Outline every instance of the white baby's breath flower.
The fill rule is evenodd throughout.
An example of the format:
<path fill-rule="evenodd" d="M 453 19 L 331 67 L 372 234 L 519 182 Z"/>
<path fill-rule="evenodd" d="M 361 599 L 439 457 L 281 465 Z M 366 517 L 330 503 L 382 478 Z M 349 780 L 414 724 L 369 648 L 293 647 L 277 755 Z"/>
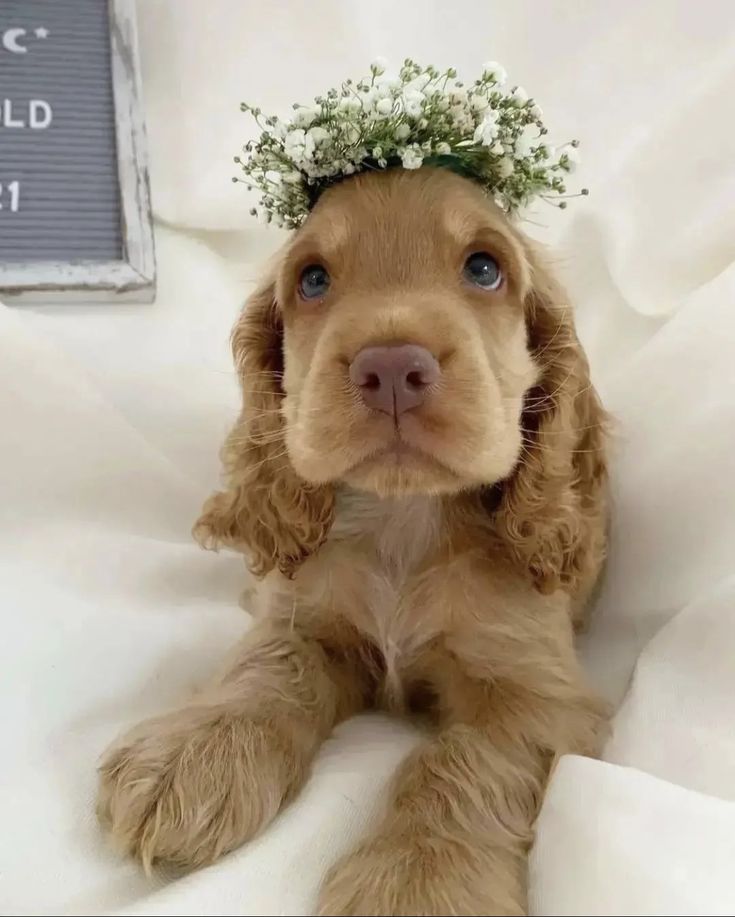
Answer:
<path fill-rule="evenodd" d="M 525 158 L 539 145 L 540 139 L 537 126 L 534 124 L 525 126 L 516 139 L 514 150 L 516 158 Z"/>
<path fill-rule="evenodd" d="M 497 113 L 491 110 L 477 127 L 474 133 L 474 141 L 485 146 L 491 146 L 498 134 Z"/>
<path fill-rule="evenodd" d="M 409 148 L 402 153 L 401 159 L 403 167 L 410 170 L 417 169 L 423 164 L 423 157 L 419 149 Z"/>
<path fill-rule="evenodd" d="M 483 76 L 491 78 L 496 85 L 501 86 L 507 81 L 507 73 L 501 64 L 495 61 L 488 61 L 483 66 Z"/>
<path fill-rule="evenodd" d="M 498 163 L 498 174 L 504 179 L 512 175 L 514 171 L 514 165 L 512 159 L 505 157 Z"/>
<path fill-rule="evenodd" d="M 405 85 L 405 90 L 409 92 L 417 92 L 423 94 L 431 80 L 430 76 L 425 72 L 418 75 Z"/>
<path fill-rule="evenodd" d="M 339 102 L 339 108 L 344 111 L 349 112 L 356 112 L 360 110 L 362 106 L 360 99 L 353 95 L 349 95 L 345 97 L 342 97 Z"/>
<path fill-rule="evenodd" d="M 468 109 L 453 108 L 450 114 L 455 131 L 464 135 L 466 134 L 471 135 L 475 128 L 475 117 Z"/>
<path fill-rule="evenodd" d="M 314 139 L 311 135 L 307 133 L 305 137 L 304 144 L 303 159 L 307 161 L 312 159 L 315 149 L 315 143 Z"/>
<path fill-rule="evenodd" d="M 375 82 L 375 85 L 381 96 L 385 96 L 390 95 L 393 91 L 397 89 L 402 85 L 400 78 L 386 73 L 378 77 Z"/>
<path fill-rule="evenodd" d="M 268 116 L 244 102 L 241 109 L 254 115 L 262 129 L 261 136 L 243 146 L 244 157 L 234 157 L 244 173 L 244 184 L 261 192 L 260 205 L 252 211 L 271 223 L 296 229 L 306 217 L 316 194 L 329 183 L 367 168 L 387 168 L 399 162 L 404 169 L 418 170 L 433 155 L 452 158 L 463 173 L 474 180 L 507 211 L 515 210 L 540 193 L 546 196 L 566 193 L 564 174 L 576 170 L 579 160 L 575 141 L 555 150 L 546 140 L 546 129 L 541 120 L 542 110 L 520 86 L 508 92 L 502 88 L 507 74 L 497 61 L 485 64 L 481 78 L 468 90 L 456 80 L 456 70 L 424 67 L 410 60 L 401 67 L 399 76 L 387 76 L 385 62 L 380 58 L 372 63 L 369 77 L 354 82 L 349 80 L 317 97 L 315 105 L 295 106 L 289 121 Z"/>
<path fill-rule="evenodd" d="M 422 93 L 415 90 L 411 90 L 403 93 L 401 100 L 404 111 L 410 118 L 419 118 L 421 115 L 425 98 Z"/>
<path fill-rule="evenodd" d="M 574 173 L 581 163 L 581 158 L 579 152 L 575 147 L 570 145 L 564 148 L 561 159 L 565 164 L 564 166 L 567 172 Z"/>
<path fill-rule="evenodd" d="M 449 97 L 450 105 L 454 107 L 458 106 L 462 107 L 466 106 L 468 98 L 467 91 L 463 88 L 454 88 L 449 93 Z"/>
<path fill-rule="evenodd" d="M 311 137 L 316 147 L 325 143 L 331 139 L 331 136 L 328 130 L 320 126 L 314 126 L 307 131 L 307 136 Z"/>
<path fill-rule="evenodd" d="M 306 132 L 302 129 L 294 129 L 287 134 L 284 141 L 284 149 L 287 155 L 296 162 L 304 158 L 306 143 Z M 313 140 L 310 142 L 313 144 Z"/>
<path fill-rule="evenodd" d="M 317 117 L 319 113 L 319 110 L 313 107 L 299 107 L 294 115 L 293 124 L 298 128 L 306 128 L 310 126 Z"/>
<path fill-rule="evenodd" d="M 381 56 L 377 56 L 372 62 L 370 66 L 371 71 L 375 76 L 379 76 L 385 73 L 387 68 L 388 64 L 387 60 Z"/>

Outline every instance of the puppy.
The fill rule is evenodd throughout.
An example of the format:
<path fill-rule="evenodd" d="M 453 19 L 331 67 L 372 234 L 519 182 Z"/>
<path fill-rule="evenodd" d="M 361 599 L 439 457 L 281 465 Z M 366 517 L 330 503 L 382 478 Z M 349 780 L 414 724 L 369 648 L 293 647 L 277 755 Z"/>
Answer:
<path fill-rule="evenodd" d="M 109 752 L 101 769 L 100 813 L 119 843 L 148 867 L 160 861 L 191 869 L 211 862 L 260 832 L 304 783 L 319 745 L 342 719 L 374 707 L 427 715 L 434 732 L 399 769 L 386 815 L 374 834 L 327 874 L 318 913 L 333 915 L 523 914 L 526 909 L 526 860 L 545 783 L 559 754 L 595 754 L 604 731 L 604 708 L 586 686 L 573 649 L 573 634 L 604 561 L 606 521 L 605 416 L 590 380 L 568 303 L 530 242 L 472 182 L 442 169 L 362 173 L 327 190 L 286 247 L 274 271 L 250 299 L 233 333 L 233 350 L 243 394 L 243 409 L 223 449 L 227 488 L 209 499 L 194 532 L 206 546 L 228 545 L 244 551 L 261 582 L 257 618 L 226 674 L 183 709 L 139 725 Z"/>

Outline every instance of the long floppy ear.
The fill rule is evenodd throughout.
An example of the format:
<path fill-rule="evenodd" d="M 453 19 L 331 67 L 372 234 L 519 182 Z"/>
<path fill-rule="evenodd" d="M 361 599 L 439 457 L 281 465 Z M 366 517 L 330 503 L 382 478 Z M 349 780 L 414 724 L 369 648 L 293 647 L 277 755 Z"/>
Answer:
<path fill-rule="evenodd" d="M 517 468 L 504 487 L 497 517 L 500 529 L 520 564 L 530 571 L 538 589 L 546 594 L 562 587 L 583 603 L 594 585 L 605 554 L 607 507 L 607 470 L 605 450 L 607 418 L 590 378 L 587 359 L 578 340 L 568 300 L 542 263 L 539 254 L 528 245 L 531 285 L 525 301 L 529 346 L 541 373 L 538 383 L 528 392 L 522 419 L 524 448 Z"/>
<path fill-rule="evenodd" d="M 283 374 L 283 326 L 275 295 L 275 281 L 271 278 L 257 289 L 248 301 L 233 331 L 232 350 L 241 385 L 243 402 L 241 414 L 221 450 L 227 490 L 213 494 L 204 506 L 202 515 L 194 527 L 194 536 L 205 547 L 212 549 L 224 544 L 246 552 L 252 572 L 261 577 L 275 568 L 292 577 L 301 562 L 321 545 L 327 536 L 333 517 L 333 496 L 331 488 L 311 485 L 297 476 L 288 459 L 281 408 L 284 395 L 281 385 Z"/>

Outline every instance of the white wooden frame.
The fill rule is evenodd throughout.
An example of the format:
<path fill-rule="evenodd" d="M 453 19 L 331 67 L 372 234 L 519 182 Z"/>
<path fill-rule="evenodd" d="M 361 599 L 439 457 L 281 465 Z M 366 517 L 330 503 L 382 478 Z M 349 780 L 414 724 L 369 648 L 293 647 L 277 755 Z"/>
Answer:
<path fill-rule="evenodd" d="M 155 294 L 155 259 L 137 42 L 134 0 L 108 0 L 111 37 L 112 72 L 123 247 L 122 259 L 108 262 L 77 260 L 66 262 L 38 261 L 0 264 L 0 299 L 7 304 L 15 302 L 104 302 L 123 301 L 145 303 L 153 301 Z"/>

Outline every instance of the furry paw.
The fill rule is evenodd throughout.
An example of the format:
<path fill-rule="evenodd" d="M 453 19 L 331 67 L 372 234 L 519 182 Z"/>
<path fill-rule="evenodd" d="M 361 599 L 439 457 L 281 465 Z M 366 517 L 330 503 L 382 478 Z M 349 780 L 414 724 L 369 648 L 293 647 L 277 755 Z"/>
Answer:
<path fill-rule="evenodd" d="M 144 722 L 108 751 L 101 765 L 97 813 L 119 847 L 140 860 L 147 871 L 158 862 L 185 870 L 208 864 L 253 836 L 273 818 L 297 781 L 292 753 L 272 722 L 257 721 L 225 705 L 201 705 Z"/>
<path fill-rule="evenodd" d="M 323 884 L 319 898 L 318 913 L 322 917 L 340 917 L 383 915 L 415 915 L 521 915 L 525 913 L 522 892 L 514 881 L 504 888 L 503 878 L 483 869 L 488 860 L 466 846 L 447 839 L 440 839 L 385 835 L 368 841 L 333 867 Z"/>

